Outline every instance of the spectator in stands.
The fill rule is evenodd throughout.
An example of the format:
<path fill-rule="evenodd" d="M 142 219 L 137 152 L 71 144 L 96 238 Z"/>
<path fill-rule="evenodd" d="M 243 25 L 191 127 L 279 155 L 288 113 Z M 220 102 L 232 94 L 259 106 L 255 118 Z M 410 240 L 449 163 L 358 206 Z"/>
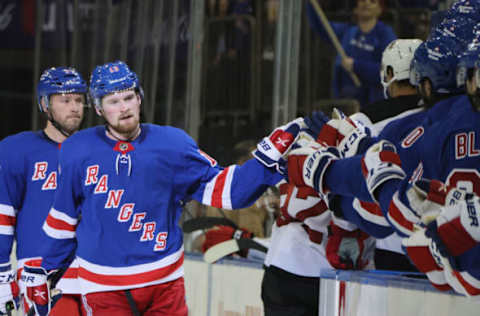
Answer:
<path fill-rule="evenodd" d="M 355 98 L 359 100 L 362 108 L 368 104 L 383 98 L 381 85 L 378 76 L 380 69 L 380 62 L 383 51 L 390 42 L 396 38 L 392 28 L 378 20 L 384 9 L 384 0 L 357 0 L 356 5 L 353 11 L 356 24 L 332 22 L 330 23 L 332 27 L 343 47 L 347 56 L 346 58 L 337 57 L 335 62 L 333 80 L 333 96 L 336 98 Z M 311 27 L 324 39 L 329 39 L 327 34 L 312 4 L 308 0 L 307 5 L 307 14 Z M 348 72 L 353 71 L 359 78 L 361 82 L 360 88 L 355 86 Z"/>

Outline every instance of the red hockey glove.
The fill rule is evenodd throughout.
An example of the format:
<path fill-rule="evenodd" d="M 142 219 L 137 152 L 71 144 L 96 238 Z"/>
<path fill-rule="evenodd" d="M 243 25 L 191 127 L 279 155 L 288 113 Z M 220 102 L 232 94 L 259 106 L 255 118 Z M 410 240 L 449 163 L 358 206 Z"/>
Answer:
<path fill-rule="evenodd" d="M 335 108 L 332 114 L 332 119 L 328 119 L 326 115 L 321 112 L 315 112 L 310 116 L 304 119 L 307 126 L 309 135 L 313 135 L 316 141 L 324 146 L 330 146 L 337 147 L 340 153 L 341 157 L 350 157 L 355 155 L 358 151 L 362 140 L 371 134 L 368 128 L 358 121 L 354 121 L 339 110 Z"/>
<path fill-rule="evenodd" d="M 40 266 L 40 260 L 33 260 L 25 263 L 24 269 L 21 277 L 26 286 L 26 299 L 29 304 L 33 305 L 35 311 L 35 315 L 39 315 L 41 316 L 48 315 L 51 309 L 61 296 L 61 291 L 57 289 L 51 288 L 49 279 L 53 277 L 58 270 L 53 270 L 48 273 L 45 269 Z"/>
<path fill-rule="evenodd" d="M 257 149 L 253 153 L 254 156 L 259 162 L 268 167 L 274 167 L 279 172 L 283 174 L 285 171 L 285 162 L 283 158 L 295 141 L 300 132 L 301 129 L 305 127 L 303 118 L 298 118 L 282 126 L 277 128 L 268 136 L 264 138 L 257 146 Z"/>
<path fill-rule="evenodd" d="M 321 197 L 326 195 L 327 191 L 323 184 L 323 178 L 328 167 L 332 161 L 339 158 L 339 153 L 335 147 L 323 147 L 314 142 L 310 142 L 299 148 L 292 150 L 288 155 L 288 182 L 298 187 L 302 187 L 306 186 L 314 188 L 320 195 Z"/>
<path fill-rule="evenodd" d="M 245 229 L 236 229 L 232 227 L 228 226 L 216 226 L 205 233 L 205 240 L 202 246 L 202 250 L 204 253 L 211 247 L 219 243 L 232 239 L 249 238 L 253 238 L 253 233 L 252 233 Z M 238 254 L 243 257 L 247 257 L 248 253 L 248 249 L 242 251 Z"/>
<path fill-rule="evenodd" d="M 0 264 L 0 315 L 4 315 L 18 308 L 19 300 L 19 289 L 18 285 L 16 281 L 16 273 L 11 267 L 10 263 Z"/>
<path fill-rule="evenodd" d="M 375 239 L 359 229 L 348 230 L 338 226 L 332 221 L 329 227 L 329 234 L 326 249 L 326 255 L 327 259 L 332 266 L 337 269 L 360 270 L 365 268 L 372 263 L 373 253 L 375 246 Z M 346 226 L 353 227 L 355 226 L 351 224 Z"/>

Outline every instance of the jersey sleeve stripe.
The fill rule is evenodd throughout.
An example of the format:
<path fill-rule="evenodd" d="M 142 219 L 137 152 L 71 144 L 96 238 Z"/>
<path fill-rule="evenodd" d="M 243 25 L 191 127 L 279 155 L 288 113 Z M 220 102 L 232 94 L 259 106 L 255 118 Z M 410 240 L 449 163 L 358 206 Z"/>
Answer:
<path fill-rule="evenodd" d="M 0 226 L 15 226 L 16 221 L 16 217 L 12 216 L 8 216 L 6 215 L 0 214 Z"/>
<path fill-rule="evenodd" d="M 390 225 L 384 216 L 379 206 L 375 203 L 369 203 L 358 200 L 360 199 L 355 198 L 352 205 L 353 207 L 359 215 L 361 217 L 366 221 L 380 226 L 390 227 Z"/>
<path fill-rule="evenodd" d="M 222 202 L 222 198 L 224 189 L 225 182 L 227 177 L 228 171 L 229 168 L 227 168 L 223 170 L 216 176 L 216 179 L 212 194 L 212 206 L 220 208 L 223 208 Z"/>
<path fill-rule="evenodd" d="M 78 222 L 78 220 L 69 216 L 63 212 L 61 212 L 53 208 L 51 208 L 49 213 L 49 217 L 50 215 L 56 219 L 60 220 L 69 224 L 72 226 L 76 226 Z"/>
<path fill-rule="evenodd" d="M 231 166 L 221 171 L 212 179 L 208 182 L 205 188 L 202 200 L 202 204 L 210 205 L 219 208 L 232 209 L 231 192 L 233 178 L 234 176 L 235 166 Z"/>
<path fill-rule="evenodd" d="M 75 231 L 57 229 L 49 225 L 49 220 L 50 214 L 42 227 L 46 234 L 51 237 L 55 239 L 71 239 L 75 238 L 76 234 Z"/>
<path fill-rule="evenodd" d="M 13 235 L 14 233 L 14 226 L 6 226 L 0 225 L 0 235 Z"/>
<path fill-rule="evenodd" d="M 13 216 L 13 218 L 16 214 L 15 215 L 15 210 L 12 206 L 5 204 L 0 204 L 0 215 Z"/>
<path fill-rule="evenodd" d="M 50 213 L 47 217 L 46 222 L 48 226 L 54 229 L 59 230 L 71 231 L 75 231 L 76 226 L 68 223 L 55 217 Z"/>

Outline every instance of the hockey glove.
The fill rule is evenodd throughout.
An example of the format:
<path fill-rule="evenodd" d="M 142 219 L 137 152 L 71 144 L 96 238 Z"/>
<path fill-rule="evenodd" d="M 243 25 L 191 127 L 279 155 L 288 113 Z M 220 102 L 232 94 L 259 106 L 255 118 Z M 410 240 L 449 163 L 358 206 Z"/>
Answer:
<path fill-rule="evenodd" d="M 16 281 L 16 273 L 11 267 L 10 263 L 0 264 L 0 315 L 4 315 L 18 308 L 19 302 L 19 289 L 18 285 Z"/>
<path fill-rule="evenodd" d="M 285 173 L 285 161 L 283 158 L 295 141 L 300 132 L 301 129 L 305 127 L 303 118 L 298 118 L 282 126 L 277 128 L 268 136 L 264 138 L 261 142 L 257 144 L 257 149 L 252 153 L 258 161 L 267 167 L 274 167 L 279 172 L 283 174 Z"/>
<path fill-rule="evenodd" d="M 365 178 L 367 188 L 373 200 L 377 201 L 375 194 L 376 189 L 382 184 L 389 180 L 396 179 L 404 179 L 405 174 L 401 167 L 401 162 L 394 145 L 388 141 L 382 140 L 369 148 L 362 159 L 362 172 Z"/>
<path fill-rule="evenodd" d="M 389 207 L 388 214 L 388 219 L 400 235 L 409 236 L 419 227 L 423 227 L 433 221 L 440 213 L 444 205 L 456 205 L 460 200 L 464 200 L 465 192 L 448 186 L 437 180 L 420 179 L 413 183 L 403 182 L 399 189 L 394 195 Z"/>
<path fill-rule="evenodd" d="M 361 148 L 361 143 L 366 137 L 370 135 L 370 130 L 358 121 L 355 121 L 351 119 L 339 110 L 335 108 L 332 114 L 332 118 L 326 122 L 325 121 L 329 118 L 321 112 L 315 112 L 309 117 L 305 119 L 305 123 L 316 141 L 325 146 L 332 146 L 337 147 L 342 157 L 350 157 L 355 155 Z"/>
<path fill-rule="evenodd" d="M 365 269 L 369 265 L 373 264 L 373 257 L 375 246 L 375 239 L 359 229 L 356 228 L 356 226 L 338 218 L 334 218 L 331 222 L 329 228 L 329 234 L 326 249 L 326 257 L 330 264 L 336 269 L 357 270 Z"/>
<path fill-rule="evenodd" d="M 472 194 L 466 194 L 462 191 L 455 190 L 450 195 L 459 197 L 463 194 L 465 198 L 452 203 L 451 198 L 449 204 L 444 207 L 434 222 L 428 225 L 427 235 L 435 241 L 438 245 L 443 245 L 448 253 L 453 256 L 458 256 L 462 254 L 480 243 L 480 230 L 479 226 L 480 214 L 480 202 L 479 197 Z"/>
<path fill-rule="evenodd" d="M 35 311 L 35 315 L 39 315 L 41 316 L 48 315 L 50 311 L 61 296 L 61 291 L 55 288 L 55 284 L 50 281 L 56 278 L 57 269 L 47 273 L 45 269 L 41 267 L 38 260 L 27 261 L 22 272 L 22 280 L 26 286 L 26 299 L 29 304 L 31 304 Z"/>
<path fill-rule="evenodd" d="M 202 250 L 204 253 L 211 247 L 222 242 L 232 239 L 249 238 L 253 238 L 253 234 L 247 230 L 242 228 L 238 229 L 228 226 L 217 226 L 205 232 L 205 240 L 202 246 Z M 248 253 L 248 248 L 237 253 L 242 257 L 247 257 Z"/>
<path fill-rule="evenodd" d="M 320 198 L 326 195 L 327 191 L 323 184 L 323 178 L 328 167 L 333 160 L 337 160 L 339 156 L 338 150 L 334 147 L 322 147 L 313 142 L 311 144 L 291 151 L 288 156 L 288 182 L 298 187 L 308 186 L 313 188 L 320 194 Z"/>
<path fill-rule="evenodd" d="M 336 146 L 336 137 L 332 136 L 327 139 L 323 139 L 319 136 L 322 135 L 322 131 L 324 128 L 325 130 L 323 133 L 333 128 L 329 126 L 325 126 L 331 119 L 327 115 L 320 111 L 314 111 L 311 115 L 304 118 L 304 122 L 307 127 L 304 131 L 311 136 L 313 140 L 328 146 Z"/>
<path fill-rule="evenodd" d="M 436 244 L 432 239 L 427 237 L 425 233 L 425 229 L 418 230 L 409 237 L 402 240 L 402 245 L 409 258 L 419 271 L 426 274 L 433 286 L 442 291 L 444 291 L 452 289 L 446 277 L 450 269 L 449 268 L 448 258 L 444 257 L 440 252 Z M 447 266 L 447 271 L 443 270 L 445 265 Z"/>

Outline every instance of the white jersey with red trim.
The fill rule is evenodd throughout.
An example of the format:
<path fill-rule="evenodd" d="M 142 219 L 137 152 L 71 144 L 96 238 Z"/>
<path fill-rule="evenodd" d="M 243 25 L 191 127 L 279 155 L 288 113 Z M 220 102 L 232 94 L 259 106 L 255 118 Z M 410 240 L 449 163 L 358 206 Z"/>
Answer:
<path fill-rule="evenodd" d="M 266 266 L 272 265 L 281 269 L 300 276 L 315 277 L 319 277 L 322 269 L 332 269 L 326 258 L 325 247 L 328 235 L 327 227 L 331 219 L 331 213 L 325 203 L 312 188 L 308 187 L 298 188 L 283 181 L 280 185 L 281 212 L 273 226 L 271 239 L 265 261 Z"/>
<path fill-rule="evenodd" d="M 183 276 L 183 234 L 178 224 L 184 203 L 192 198 L 205 204 L 224 209 L 233 209 L 246 207 L 253 203 L 269 186 L 278 182 L 282 176 L 253 159 L 240 166 L 233 165 L 226 168 L 219 167 L 214 159 L 203 153 L 185 132 L 176 128 L 142 123 L 140 136 L 131 142 L 117 142 L 107 137 L 105 127 L 99 126 L 81 131 L 70 137 L 62 146 L 60 153 L 60 167 L 59 186 L 51 209 L 44 225 L 44 230 L 50 237 L 46 243 L 47 253 L 41 265 L 48 270 L 62 267 L 63 259 L 76 250 L 79 267 L 78 274 L 82 293 L 137 288 L 169 281 Z"/>
<path fill-rule="evenodd" d="M 17 266 L 19 277 L 25 261 L 42 258 L 43 253 L 42 247 L 48 238 L 42 229 L 43 223 L 53 202 L 54 193 L 57 187 L 59 144 L 49 139 L 42 130 L 37 132 L 23 132 L 6 138 L 0 142 L 0 263 L 9 262 L 13 240 L 16 239 L 16 248 Z M 72 267 L 66 271 L 58 286 L 63 292 L 73 294 L 78 293 L 78 284 L 76 284 L 76 269 Z M 20 281 L 20 289 L 24 290 L 24 283 Z"/>

